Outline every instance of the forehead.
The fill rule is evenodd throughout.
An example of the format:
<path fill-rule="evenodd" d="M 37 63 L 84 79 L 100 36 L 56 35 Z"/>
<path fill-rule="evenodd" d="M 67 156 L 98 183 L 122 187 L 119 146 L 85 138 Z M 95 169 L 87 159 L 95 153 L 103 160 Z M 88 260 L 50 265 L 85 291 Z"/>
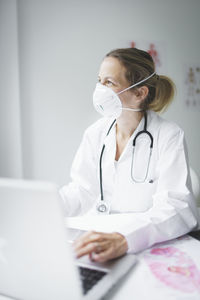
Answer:
<path fill-rule="evenodd" d="M 117 58 L 111 57 L 106 57 L 101 64 L 99 72 L 99 75 L 102 79 L 106 77 L 112 77 L 116 79 L 116 80 L 121 79 L 126 79 L 125 76 L 126 69 Z"/>

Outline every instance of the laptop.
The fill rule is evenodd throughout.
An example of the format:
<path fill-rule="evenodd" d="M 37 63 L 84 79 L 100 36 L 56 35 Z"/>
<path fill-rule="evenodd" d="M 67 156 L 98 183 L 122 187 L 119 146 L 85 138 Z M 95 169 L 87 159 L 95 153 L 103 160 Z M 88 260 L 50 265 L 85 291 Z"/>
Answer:
<path fill-rule="evenodd" d="M 65 227 L 64 208 L 58 192 L 58 188 L 55 184 L 27 180 L 7 179 L 0 179 L 0 295 L 9 299 L 22 300 L 77 300 L 81 299 L 90 300 L 99 299 L 103 297 L 119 279 L 129 271 L 136 261 L 136 257 L 128 253 L 122 257 L 107 263 L 97 263 L 91 262 L 87 256 L 80 259 L 76 259 L 71 244 L 67 241 L 71 240 L 71 231 Z"/>

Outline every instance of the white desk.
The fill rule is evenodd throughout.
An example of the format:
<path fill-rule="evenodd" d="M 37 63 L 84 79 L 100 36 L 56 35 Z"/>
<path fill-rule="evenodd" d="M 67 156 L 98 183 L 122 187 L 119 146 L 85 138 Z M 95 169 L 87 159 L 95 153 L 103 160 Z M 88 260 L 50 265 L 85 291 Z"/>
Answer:
<path fill-rule="evenodd" d="M 171 250 L 175 250 L 175 255 L 182 257 L 182 261 L 177 261 L 176 257 L 161 255 L 151 255 L 150 249 L 145 251 L 138 256 L 138 262 L 136 266 L 106 295 L 105 300 L 117 300 L 132 299 L 147 300 L 151 299 L 156 300 L 175 300 L 179 299 L 196 300 L 200 300 L 200 242 L 188 235 L 186 237 L 160 244 L 160 247 L 171 247 Z M 81 219 L 75 219 L 67 220 L 72 228 L 81 228 L 85 230 L 91 230 L 92 226 L 94 226 L 94 220 L 88 218 L 87 220 L 79 218 Z M 105 218 L 103 224 L 101 220 L 100 221 L 96 220 L 95 226 L 97 227 L 97 231 L 105 231 L 107 228 L 111 230 L 108 225 L 112 223 L 112 226 L 117 226 L 115 221 L 107 223 Z M 149 267 L 150 261 L 154 266 L 154 271 Z M 155 265 L 158 261 L 158 265 L 156 270 Z M 152 248 L 152 249 L 156 249 L 158 245 Z M 124 218 L 121 214 L 119 218 Z M 102 226 L 106 227 L 101 230 Z M 115 218 L 115 214 L 111 217 Z M 119 222 L 117 223 L 121 224 L 124 222 Z M 199 239 L 200 237 L 200 230 L 199 232 Z M 112 230 L 116 231 L 118 230 L 114 229 Z"/>
<path fill-rule="evenodd" d="M 151 299 L 156 300 L 182 300 L 180 299 L 189 300 L 200 300 L 200 242 L 190 236 L 186 236 L 174 241 L 161 244 L 153 247 L 154 251 L 154 255 L 150 254 L 150 249 L 145 251 L 138 256 L 138 263 L 121 281 L 118 285 L 111 290 L 106 296 L 104 300 L 115 300 L 134 299 L 147 300 Z M 159 254 L 157 248 L 165 249 L 166 254 L 164 255 Z M 171 256 L 170 258 L 169 252 L 171 250 Z"/>
<path fill-rule="evenodd" d="M 188 235 L 173 241 L 160 244 L 149 249 L 138 255 L 138 262 L 128 274 L 104 297 L 104 300 L 127 300 L 125 299 L 147 300 L 151 299 L 156 300 L 200 300 L 200 242 Z M 163 275 L 161 280 L 153 274 L 149 267 L 154 261 L 163 264 L 160 269 L 158 275 Z M 167 253 L 170 251 L 174 255 L 163 256 L 159 254 L 158 249 L 152 260 L 151 249 L 156 249 L 160 248 L 162 250 L 168 248 Z M 167 284 L 167 275 L 164 273 L 168 272 L 173 277 L 172 283 L 168 280 Z M 0 300 L 8 300 L 8 298 L 0 296 Z M 171 287 L 173 281 L 175 283 L 175 287 Z M 179 263 L 177 266 L 177 257 L 179 257 Z M 171 273 L 167 270 L 171 267 Z M 194 266 L 192 270 L 191 267 L 192 263 Z M 180 267 L 176 271 L 175 267 Z M 175 251 L 175 256 L 172 252 Z M 188 291 L 183 291 L 185 289 Z M 200 230 L 199 235 L 200 237 Z"/>

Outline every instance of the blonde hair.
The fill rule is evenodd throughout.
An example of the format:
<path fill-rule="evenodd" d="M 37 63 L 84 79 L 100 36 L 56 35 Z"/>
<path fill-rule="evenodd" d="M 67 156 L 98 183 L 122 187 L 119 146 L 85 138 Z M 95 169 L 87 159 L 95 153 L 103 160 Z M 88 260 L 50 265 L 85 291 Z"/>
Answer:
<path fill-rule="evenodd" d="M 122 48 L 113 50 L 106 55 L 106 57 L 113 57 L 118 59 L 126 69 L 126 73 L 125 75 L 128 82 L 132 85 L 146 78 L 155 72 L 155 65 L 153 60 L 151 56 L 148 52 L 135 48 Z M 142 104 L 142 108 L 145 110 L 150 109 L 156 112 L 162 112 L 167 109 L 167 108 L 172 101 L 175 93 L 175 85 L 173 81 L 168 77 L 163 75 L 159 75 L 155 74 L 145 82 L 140 84 L 133 88 L 134 91 L 139 87 L 144 86 L 144 85 L 148 87 L 149 91 L 147 96 Z"/>

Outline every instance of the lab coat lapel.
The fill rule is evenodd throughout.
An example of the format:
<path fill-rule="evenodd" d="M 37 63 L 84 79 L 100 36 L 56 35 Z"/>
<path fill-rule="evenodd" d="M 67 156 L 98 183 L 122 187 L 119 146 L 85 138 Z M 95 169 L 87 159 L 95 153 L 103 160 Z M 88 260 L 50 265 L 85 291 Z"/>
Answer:
<path fill-rule="evenodd" d="M 102 164 L 103 168 L 102 169 L 103 175 L 104 189 L 105 191 L 112 190 L 112 188 L 115 176 L 115 166 L 114 166 L 116 150 L 116 125 L 115 127 L 114 125 L 109 134 L 105 139 L 104 143 L 105 145 L 105 149 Z"/>
<path fill-rule="evenodd" d="M 115 155 L 116 153 L 116 125 L 114 125 L 114 126 L 107 137 L 106 138 L 104 142 L 105 146 L 105 156 L 104 163 L 107 164 L 112 164 L 114 168 Z"/>

